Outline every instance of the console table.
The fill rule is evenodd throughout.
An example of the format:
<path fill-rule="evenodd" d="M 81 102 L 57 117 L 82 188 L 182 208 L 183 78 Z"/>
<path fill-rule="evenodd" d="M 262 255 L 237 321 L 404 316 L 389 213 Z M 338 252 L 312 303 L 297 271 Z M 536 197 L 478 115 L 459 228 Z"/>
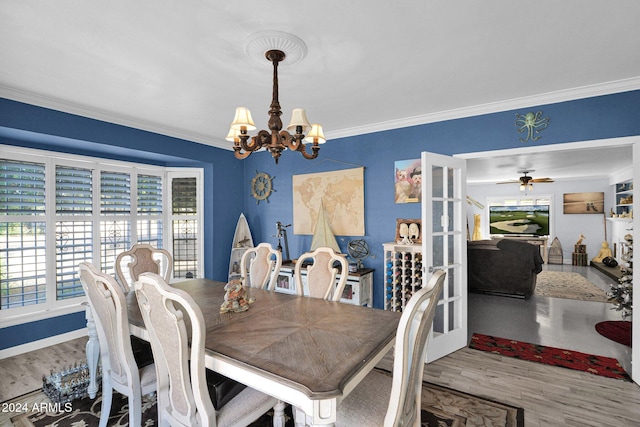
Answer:
<path fill-rule="evenodd" d="M 344 291 L 340 301 L 345 303 L 373 307 L 372 293 L 373 281 L 373 274 L 374 270 L 369 268 L 365 268 L 355 272 L 348 272 L 348 276 Z M 282 265 L 278 277 L 275 290 L 279 292 L 295 294 L 296 290 L 295 286 L 294 268 L 294 264 L 287 263 Z M 303 284 L 306 288 L 306 269 L 302 268 L 301 272 Z M 340 277 L 340 272 L 336 279 Z"/>
<path fill-rule="evenodd" d="M 525 236 L 517 236 L 505 235 L 503 236 L 492 236 L 492 239 L 505 239 L 520 240 L 535 245 L 540 246 L 541 255 L 545 264 L 548 262 L 548 246 L 547 244 L 548 240 L 548 236 L 539 237 Z"/>

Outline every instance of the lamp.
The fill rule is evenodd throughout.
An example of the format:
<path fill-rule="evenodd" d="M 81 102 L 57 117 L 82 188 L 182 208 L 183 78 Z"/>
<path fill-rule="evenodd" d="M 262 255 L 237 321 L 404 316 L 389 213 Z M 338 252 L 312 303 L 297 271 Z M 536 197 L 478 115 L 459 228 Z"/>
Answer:
<path fill-rule="evenodd" d="M 287 149 L 300 152 L 305 159 L 313 159 L 317 157 L 320 148 L 319 144 L 326 142 L 321 125 L 317 124 L 310 125 L 304 109 L 299 108 L 293 109 L 291 120 L 286 130 L 282 130 L 283 125 L 280 117 L 282 113 L 278 98 L 278 64 L 285 59 L 285 54 L 282 50 L 272 49 L 267 51 L 264 55 L 273 65 L 273 85 L 272 100 L 269 111 L 268 131 L 264 130 L 258 131 L 257 135 L 250 137 L 247 132 L 256 129 L 249 110 L 244 107 L 238 107 L 229 132 L 225 139 L 234 143 L 235 158 L 244 159 L 254 152 L 264 148 L 270 151 L 277 164 L 282 151 Z M 307 146 L 303 141 L 310 143 L 311 152 L 307 152 Z"/>

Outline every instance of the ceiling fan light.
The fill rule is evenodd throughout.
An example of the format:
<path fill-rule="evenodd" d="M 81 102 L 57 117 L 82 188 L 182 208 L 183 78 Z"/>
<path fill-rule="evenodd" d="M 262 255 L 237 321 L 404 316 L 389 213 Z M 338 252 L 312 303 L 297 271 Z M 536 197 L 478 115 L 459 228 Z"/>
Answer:
<path fill-rule="evenodd" d="M 525 184 L 520 184 L 520 191 L 524 191 L 523 192 L 527 189 L 526 188 Z"/>

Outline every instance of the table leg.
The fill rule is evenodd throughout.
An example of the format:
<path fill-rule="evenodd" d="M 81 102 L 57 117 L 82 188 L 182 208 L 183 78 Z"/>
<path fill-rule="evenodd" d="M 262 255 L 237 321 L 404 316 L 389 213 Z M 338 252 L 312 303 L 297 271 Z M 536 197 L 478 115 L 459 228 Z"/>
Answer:
<path fill-rule="evenodd" d="M 86 350 L 87 363 L 89 371 L 89 384 L 87 390 L 91 399 L 96 397 L 98 389 L 98 385 L 96 380 L 97 376 L 97 370 L 100 353 L 99 342 L 96 328 L 91 308 L 87 303 L 85 311 L 85 315 L 87 322 L 87 326 L 89 339 L 86 345 Z"/>
<path fill-rule="evenodd" d="M 306 414 L 303 410 L 297 407 L 293 406 L 294 422 L 296 427 L 309 426 L 319 426 L 328 427 L 335 426 L 336 412 L 336 400 L 331 400 L 327 401 L 313 401 L 315 415 Z"/>

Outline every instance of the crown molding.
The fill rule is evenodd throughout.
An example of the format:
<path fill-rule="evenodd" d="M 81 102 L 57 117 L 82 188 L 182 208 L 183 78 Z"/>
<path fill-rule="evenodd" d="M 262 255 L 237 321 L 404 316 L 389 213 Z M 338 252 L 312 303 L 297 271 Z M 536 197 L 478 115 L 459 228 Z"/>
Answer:
<path fill-rule="evenodd" d="M 640 76 L 627 79 L 524 97 L 456 109 L 370 124 L 326 132 L 327 139 L 335 139 L 372 133 L 407 127 L 506 111 L 527 107 L 550 104 L 586 98 L 630 91 L 640 89 Z M 146 121 L 80 104 L 69 102 L 20 89 L 0 85 L 0 96 L 12 100 L 116 124 L 147 131 L 232 151 L 232 147 L 227 141 L 206 135 L 175 128 L 152 122 Z"/>
<path fill-rule="evenodd" d="M 228 150 L 232 150 L 232 146 L 226 141 L 222 139 L 217 139 L 210 136 L 183 130 L 153 122 L 147 121 L 116 113 L 104 111 L 100 109 L 55 98 L 16 88 L 0 85 L 0 97 L 80 116 L 146 131 L 190 141 Z"/>
<path fill-rule="evenodd" d="M 599 84 L 568 89 L 530 96 L 449 110 L 371 124 L 334 131 L 325 132 L 327 140 L 378 132 L 419 125 L 495 113 L 539 105 L 543 105 L 630 91 L 640 89 L 640 77 L 631 78 Z"/>

